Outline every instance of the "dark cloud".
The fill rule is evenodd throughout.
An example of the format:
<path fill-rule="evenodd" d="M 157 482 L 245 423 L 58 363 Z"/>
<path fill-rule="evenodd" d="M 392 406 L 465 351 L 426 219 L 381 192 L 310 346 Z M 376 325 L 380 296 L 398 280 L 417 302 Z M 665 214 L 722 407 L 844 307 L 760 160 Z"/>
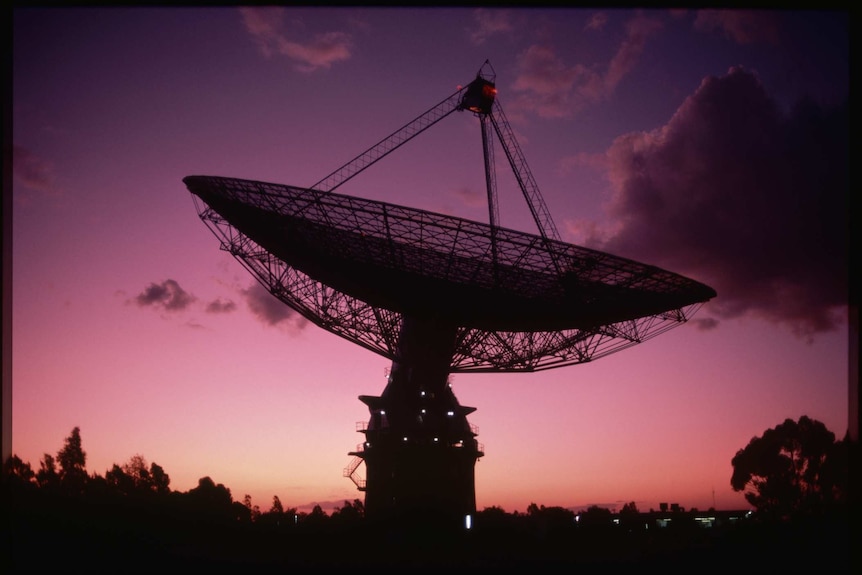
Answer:
<path fill-rule="evenodd" d="M 696 92 L 685 101 L 666 126 L 649 133 L 631 133 L 617 139 L 608 151 L 609 175 L 616 192 L 609 209 L 620 226 L 603 239 L 588 242 L 602 249 L 692 275 L 715 288 L 719 295 L 708 307 L 716 315 L 729 318 L 750 314 L 790 326 L 796 333 L 808 336 L 835 328 L 848 298 L 848 108 L 824 109 L 811 102 L 802 102 L 789 112 L 782 112 L 753 73 L 734 67 L 724 76 L 706 78 Z"/>
<path fill-rule="evenodd" d="M 696 318 L 691 321 L 700 331 L 706 331 L 711 330 L 717 327 L 719 323 L 715 318 L 707 317 L 705 318 Z"/>
<path fill-rule="evenodd" d="M 297 327 L 305 326 L 305 320 L 297 312 L 275 297 L 259 283 L 255 283 L 241 292 L 249 308 L 256 317 L 266 324 L 272 326 L 281 324 L 285 322 L 290 322 Z"/>
<path fill-rule="evenodd" d="M 156 307 L 161 308 L 167 311 L 180 311 L 185 309 L 191 305 L 197 298 L 183 290 L 175 280 L 168 279 L 159 284 L 152 283 L 141 293 L 135 297 L 134 302 L 141 307 Z"/>
<path fill-rule="evenodd" d="M 209 302 L 204 310 L 208 313 L 226 313 L 233 312 L 236 308 L 236 304 L 231 300 L 223 300 L 220 298 Z"/>

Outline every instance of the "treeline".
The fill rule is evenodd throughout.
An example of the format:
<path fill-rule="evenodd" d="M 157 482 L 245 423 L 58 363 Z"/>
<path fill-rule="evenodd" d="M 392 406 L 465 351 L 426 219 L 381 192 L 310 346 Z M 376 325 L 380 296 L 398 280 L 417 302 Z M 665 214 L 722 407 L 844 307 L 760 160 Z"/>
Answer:
<path fill-rule="evenodd" d="M 88 472 L 79 427 L 75 427 L 55 455 L 44 453 L 37 469 L 14 454 L 3 463 L 0 505 L 0 573 L 67 571 L 81 565 L 91 572 L 243 572 L 250 568 L 293 567 L 301 572 L 318 571 L 323 566 L 340 565 L 343 558 L 329 548 L 335 540 L 347 543 L 345 548 L 354 546 L 364 518 L 364 506 L 361 500 L 348 501 L 328 514 L 318 504 L 309 513 L 284 505 L 276 495 L 265 511 L 253 504 L 249 495 L 235 501 L 229 488 L 207 476 L 200 478 L 197 486 L 187 491 L 171 490 L 169 474 L 157 462 L 148 463 L 142 455 L 134 455 L 124 464 L 115 464 L 103 474 Z"/>
<path fill-rule="evenodd" d="M 595 505 L 577 512 L 565 508 L 531 504 L 523 514 L 493 506 L 477 512 L 471 526 L 445 530 L 421 522 L 378 524 L 367 521 L 362 500 L 347 501 L 328 515 L 318 504 L 308 513 L 283 505 L 277 495 L 265 511 L 252 503 L 250 495 L 234 501 L 230 489 L 206 476 L 185 493 L 170 489 L 170 477 L 162 467 L 138 454 L 102 474 L 88 472 L 79 428 L 74 428 L 56 455 L 44 454 L 37 470 L 14 455 L 4 462 L 0 514 L 3 534 L 0 573 L 67 571 L 79 564 L 91 571 L 232 573 L 253 571 L 318 572 L 371 569 L 379 572 L 436 572 L 453 569 L 495 573 L 517 571 L 570 572 L 573 567 L 645 572 L 727 572 L 743 565 L 752 570 L 795 572 L 801 569 L 818 571 L 848 564 L 849 532 L 846 516 L 813 523 L 759 524 L 753 521 L 728 522 L 707 529 L 695 520 L 696 513 L 677 510 L 667 528 L 659 528 L 655 511 L 641 512 L 632 501 L 617 513 Z"/>
<path fill-rule="evenodd" d="M 121 465 L 115 463 L 103 476 L 97 473 L 89 473 L 86 468 L 86 453 L 83 449 L 80 428 L 74 427 L 56 456 L 45 453 L 40 461 L 38 471 L 15 455 L 9 457 L 3 465 L 3 487 L 7 502 L 33 501 L 37 497 L 54 505 L 74 502 L 91 504 L 97 507 L 110 506 L 125 508 L 139 506 L 150 515 L 155 510 L 162 512 L 170 510 L 209 522 L 236 524 L 252 524 L 275 526 L 318 526 L 328 520 L 338 524 L 354 522 L 364 517 L 364 506 L 361 500 L 345 501 L 343 506 L 335 508 L 329 515 L 317 504 L 310 513 L 284 506 L 276 494 L 266 512 L 253 504 L 250 495 L 245 495 L 241 501 L 234 499 L 229 488 L 207 476 L 200 478 L 196 487 L 184 492 L 170 490 L 170 476 L 155 462 L 148 464 L 143 455 L 137 454 Z"/>
<path fill-rule="evenodd" d="M 71 502 L 128 510 L 140 506 L 138 519 L 143 521 L 148 515 L 170 513 L 174 520 L 184 517 L 213 524 L 248 525 L 272 528 L 319 529 L 326 526 L 347 526 L 359 523 L 366 516 L 362 500 L 345 501 L 328 515 L 318 504 L 308 513 L 293 507 L 285 507 L 278 496 L 274 495 L 270 507 L 263 511 L 247 494 L 240 500 L 234 500 L 230 489 L 207 476 L 200 478 L 197 486 L 185 492 L 171 491 L 169 474 L 155 462 L 149 463 L 138 453 L 121 465 L 115 463 L 103 476 L 86 470 L 86 453 L 83 448 L 80 428 L 74 427 L 56 456 L 44 453 L 37 470 L 14 454 L 5 463 L 3 469 L 4 489 L 11 499 L 33 503 L 37 497 L 56 507 Z M 497 529 L 506 528 L 540 531 L 544 533 L 570 530 L 576 528 L 611 526 L 620 522 L 609 509 L 593 506 L 579 512 L 560 507 L 547 507 L 533 503 L 527 508 L 526 513 L 508 513 L 496 505 L 477 512 L 474 522 Z M 633 501 L 624 506 L 620 514 L 624 526 L 632 523 L 639 512 Z"/>

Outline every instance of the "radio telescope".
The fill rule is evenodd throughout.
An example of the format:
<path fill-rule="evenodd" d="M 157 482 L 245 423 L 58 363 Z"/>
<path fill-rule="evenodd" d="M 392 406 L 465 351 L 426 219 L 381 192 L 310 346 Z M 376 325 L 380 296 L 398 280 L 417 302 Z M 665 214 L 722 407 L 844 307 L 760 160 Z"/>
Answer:
<path fill-rule="evenodd" d="M 717 295 L 711 287 L 656 267 L 562 242 L 498 100 L 493 70 L 487 60 L 474 80 L 309 188 L 222 177 L 197 175 L 183 178 L 202 220 L 234 257 L 277 298 L 317 325 L 392 361 L 385 387 L 379 396 L 360 395 L 370 412 L 369 420 L 356 425 L 363 438 L 344 473 L 364 492 L 367 517 L 387 520 L 410 516 L 460 523 L 475 514 L 475 461 L 485 454 L 476 429 L 466 417 L 476 409 L 460 405 L 449 384 L 449 374 L 479 372 L 533 372 L 591 361 L 642 342 L 688 320 L 703 303 Z M 470 112 L 480 121 L 490 222 L 485 223 L 337 193 L 333 190 L 454 112 Z M 496 135 L 539 230 L 538 235 L 499 227 L 492 136 Z M 364 462 L 365 479 L 357 472 Z"/>

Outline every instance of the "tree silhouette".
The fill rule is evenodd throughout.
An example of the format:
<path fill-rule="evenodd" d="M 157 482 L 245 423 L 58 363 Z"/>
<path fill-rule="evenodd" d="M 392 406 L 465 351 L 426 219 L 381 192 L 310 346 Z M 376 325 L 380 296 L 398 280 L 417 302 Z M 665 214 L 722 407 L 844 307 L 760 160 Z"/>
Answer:
<path fill-rule="evenodd" d="M 840 456 L 842 451 L 836 443 L 834 434 L 826 428 L 824 424 L 803 415 L 798 422 L 788 419 L 774 428 L 767 429 L 761 437 L 754 437 L 744 449 L 740 449 L 732 459 L 733 471 L 731 485 L 735 491 L 745 491 L 745 499 L 765 516 L 773 518 L 788 518 L 795 515 L 822 511 L 843 499 L 845 491 L 843 487 Z"/>
<path fill-rule="evenodd" d="M 105 480 L 108 486 L 115 491 L 124 495 L 130 495 L 136 491 L 136 487 L 134 478 L 127 474 L 123 468 L 116 464 L 114 464 L 110 470 L 105 473 Z"/>
<path fill-rule="evenodd" d="M 37 482 L 41 488 L 48 489 L 55 488 L 59 483 L 59 476 L 57 472 L 55 459 L 52 455 L 45 453 L 40 461 L 40 468 L 36 475 Z"/>
<path fill-rule="evenodd" d="M 343 524 L 355 523 L 361 520 L 365 517 L 365 510 L 363 502 L 358 499 L 354 499 L 353 503 L 347 500 L 344 501 L 344 505 L 341 507 L 336 507 L 333 511 L 331 518 L 333 520 Z"/>
<path fill-rule="evenodd" d="M 261 515 L 261 511 L 258 505 L 253 505 L 251 496 L 248 494 L 246 494 L 243 499 L 243 505 L 248 509 L 250 521 L 255 522 L 259 519 Z"/>
<path fill-rule="evenodd" d="M 4 463 L 2 477 L 6 481 L 14 488 L 30 488 L 36 486 L 36 474 L 32 469 L 29 462 L 23 462 L 18 456 L 13 454 Z"/>
<path fill-rule="evenodd" d="M 609 528 L 613 523 L 613 514 L 611 510 L 597 505 L 592 505 L 579 514 L 579 525 L 594 528 Z"/>
<path fill-rule="evenodd" d="M 621 515 L 637 515 L 639 512 L 637 505 L 634 501 L 627 502 L 629 503 L 624 504 L 620 512 Z"/>
<path fill-rule="evenodd" d="M 229 489 L 222 484 L 216 484 L 208 475 L 199 479 L 198 486 L 189 490 L 188 495 L 203 501 L 222 506 L 232 504 L 232 497 Z"/>
<path fill-rule="evenodd" d="M 269 513 L 275 513 L 280 515 L 284 513 L 284 509 L 282 504 L 278 496 L 274 494 L 272 506 L 269 511 Z"/>
<path fill-rule="evenodd" d="M 306 528 L 314 531 L 319 530 L 328 524 L 329 517 L 319 504 L 315 504 L 313 507 L 311 512 L 307 514 L 300 514 L 300 524 Z"/>
<path fill-rule="evenodd" d="M 123 471 L 134 480 L 136 486 L 145 489 L 150 488 L 151 480 L 146 460 L 142 455 L 137 454 L 132 456 L 128 462 L 123 465 Z"/>
<path fill-rule="evenodd" d="M 562 534 L 574 529 L 576 514 L 571 510 L 558 506 L 553 506 L 547 507 L 543 505 L 537 506 L 534 502 L 527 506 L 527 517 L 537 531 L 540 537 L 553 536 Z"/>
<path fill-rule="evenodd" d="M 74 493 L 79 493 L 83 490 L 88 478 L 85 467 L 86 465 L 86 454 L 82 448 L 82 442 L 80 432 L 80 428 L 76 426 L 65 440 L 64 447 L 57 453 L 57 461 L 59 465 L 59 477 L 61 485 L 68 491 Z"/>
<path fill-rule="evenodd" d="M 623 505 L 623 506 L 619 513 L 619 520 L 621 525 L 631 528 L 641 523 L 640 512 L 635 502 L 631 501 Z"/>
<path fill-rule="evenodd" d="M 166 494 L 170 493 L 170 478 L 163 468 L 154 462 L 150 466 L 150 472 L 151 486 L 152 490 L 159 494 Z"/>
<path fill-rule="evenodd" d="M 291 527 L 295 524 L 294 519 L 296 512 L 296 508 L 291 508 L 285 509 L 279 497 L 275 494 L 272 501 L 272 505 L 268 511 L 261 513 L 255 521 L 256 525 L 264 529 L 270 529 Z"/>
<path fill-rule="evenodd" d="M 250 511 L 240 502 L 234 502 L 229 488 L 220 483 L 216 484 L 208 475 L 198 480 L 198 486 L 189 490 L 185 495 L 185 499 L 189 506 L 190 512 L 206 520 L 217 522 L 234 521 L 238 520 L 246 522 L 250 521 Z"/>

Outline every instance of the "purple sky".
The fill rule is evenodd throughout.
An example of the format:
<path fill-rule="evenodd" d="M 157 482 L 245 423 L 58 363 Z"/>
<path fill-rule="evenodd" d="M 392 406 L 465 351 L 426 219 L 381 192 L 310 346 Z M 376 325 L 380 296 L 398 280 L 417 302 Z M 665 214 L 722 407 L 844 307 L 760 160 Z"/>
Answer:
<path fill-rule="evenodd" d="M 686 326 L 594 363 L 534 374 L 456 375 L 453 387 L 461 403 L 479 408 L 471 417 L 487 455 L 476 464 L 477 505 L 523 511 L 529 503 L 575 507 L 598 504 L 616 508 L 633 499 L 644 510 L 666 501 L 689 507 L 745 507 L 743 496 L 730 490 L 731 457 L 756 434 L 803 413 L 821 421 L 841 438 L 847 429 L 847 286 L 849 34 L 847 13 L 666 10 L 269 8 L 33 9 L 13 10 L 13 385 L 13 451 L 36 468 L 44 452 L 55 453 L 74 426 L 80 426 L 89 471 L 100 473 L 138 453 L 166 468 L 174 489 L 188 490 L 205 474 L 267 509 L 274 494 L 290 506 L 329 505 L 363 496 L 341 473 L 361 436 L 353 430 L 368 414 L 356 396 L 381 392 L 388 361 L 309 324 L 262 290 L 198 219 L 183 176 L 209 174 L 308 186 L 471 81 L 487 58 L 495 69 L 499 97 L 563 240 L 653 264 L 704 282 L 719 292 Z M 456 113 L 342 187 L 339 192 L 487 221 L 480 132 L 474 116 Z M 497 168 L 501 225 L 534 233 L 536 227 L 500 153 Z"/>

